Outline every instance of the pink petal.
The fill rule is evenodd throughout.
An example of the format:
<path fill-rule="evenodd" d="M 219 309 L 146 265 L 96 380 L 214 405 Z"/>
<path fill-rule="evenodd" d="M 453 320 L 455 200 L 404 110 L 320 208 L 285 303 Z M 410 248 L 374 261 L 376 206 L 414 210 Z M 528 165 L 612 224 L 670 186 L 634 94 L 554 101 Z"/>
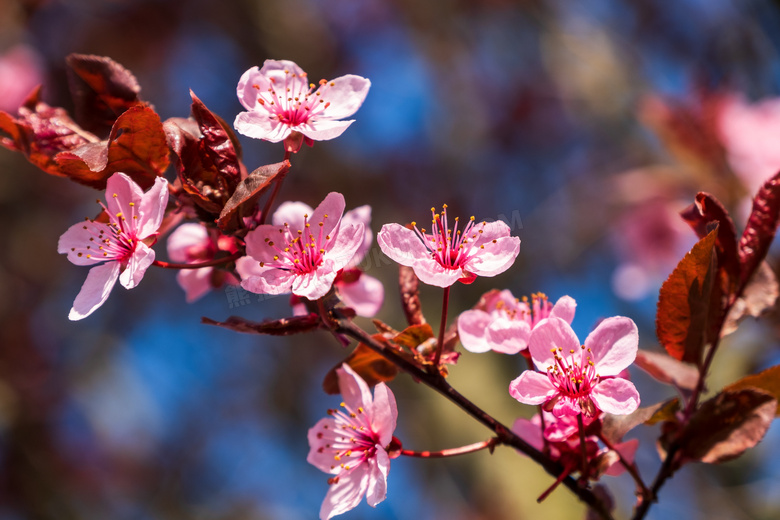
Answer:
<path fill-rule="evenodd" d="M 518 418 L 515 421 L 511 429 L 517 435 L 533 447 L 541 451 L 544 446 L 540 424 L 524 418 Z"/>
<path fill-rule="evenodd" d="M 526 404 L 537 405 L 545 403 L 553 397 L 557 391 L 546 375 L 530 370 L 526 370 L 517 378 L 510 383 L 509 388 L 510 395 L 520 402 Z"/>
<path fill-rule="evenodd" d="M 370 469 L 366 499 L 369 506 L 374 507 L 386 498 L 387 488 L 387 477 L 389 473 L 390 461 L 388 454 L 381 446 L 377 446 L 375 456 L 375 460 L 370 463 Z"/>
<path fill-rule="evenodd" d="M 343 303 L 348 307 L 354 309 L 358 316 L 367 317 L 373 317 L 380 311 L 384 298 L 384 286 L 378 279 L 364 274 L 361 274 L 357 281 L 352 283 L 339 282 L 336 284 L 338 291 Z"/>
<path fill-rule="evenodd" d="M 635 458 L 635 454 L 639 444 L 639 439 L 631 439 L 631 440 L 615 445 L 614 447 L 620 454 L 627 463 L 632 464 Z M 614 476 L 618 476 L 625 472 L 625 466 L 619 461 L 617 461 L 604 471 L 604 475 Z"/>
<path fill-rule="evenodd" d="M 457 321 L 459 338 L 464 348 L 470 352 L 479 353 L 483 353 L 491 350 L 491 346 L 486 340 L 485 335 L 487 327 L 492 320 L 491 316 L 482 310 L 472 309 L 464 312 L 459 316 Z"/>
<path fill-rule="evenodd" d="M 73 321 L 80 320 L 90 315 L 106 301 L 119 275 L 120 267 L 119 262 L 109 262 L 92 267 L 89 271 L 86 279 L 79 293 L 74 300 L 73 306 L 69 314 L 69 319 Z"/>
<path fill-rule="evenodd" d="M 382 446 L 386 446 L 391 442 L 394 431 L 396 427 L 397 415 L 397 410 L 396 401 L 393 393 L 389 387 L 384 383 L 380 382 L 375 386 L 374 390 L 373 409 L 371 413 L 371 424 L 375 431 L 380 434 L 379 443 Z"/>
<path fill-rule="evenodd" d="M 430 253 L 415 232 L 397 223 L 391 223 L 383 226 L 377 236 L 377 242 L 383 253 L 396 262 L 402 265 L 413 267 L 416 262 L 420 259 L 429 257 Z"/>
<path fill-rule="evenodd" d="M 554 404 L 552 409 L 552 413 L 555 417 L 560 418 L 576 416 L 583 412 L 577 401 L 565 396 L 561 396 Z"/>
<path fill-rule="evenodd" d="M 327 85 L 319 87 L 318 91 L 322 92 L 321 98 L 326 104 L 330 103 L 329 107 L 323 110 L 317 117 L 331 119 L 341 119 L 353 115 L 360 107 L 364 101 L 372 83 L 368 79 L 355 75 L 346 75 L 330 81 Z M 334 82 L 333 86 L 329 85 Z"/>
<path fill-rule="evenodd" d="M 119 281 L 126 289 L 131 289 L 137 286 L 143 277 L 145 272 L 155 259 L 155 252 L 142 242 L 137 242 L 135 251 L 130 257 L 124 271 L 120 274 Z"/>
<path fill-rule="evenodd" d="M 640 403 L 640 396 L 633 383 L 621 378 L 611 378 L 602 380 L 591 390 L 591 397 L 595 405 L 602 411 L 616 415 L 626 415 L 631 413 L 637 409 Z"/>
<path fill-rule="evenodd" d="M 309 222 L 314 229 L 321 222 L 323 223 L 322 230 L 323 236 L 328 235 L 333 235 L 334 232 L 338 232 L 338 227 L 345 209 L 345 201 L 343 195 L 337 192 L 330 192 L 309 216 Z M 317 236 L 318 231 L 313 231 L 313 235 Z"/>
<path fill-rule="evenodd" d="M 207 247 L 209 240 L 208 230 L 203 225 L 195 223 L 185 223 L 176 228 L 167 239 L 167 251 L 171 261 L 179 263 L 185 263 L 192 260 L 188 252 L 191 248 Z"/>
<path fill-rule="evenodd" d="M 89 221 L 84 221 L 73 225 L 59 238 L 58 245 L 58 253 L 67 255 L 69 261 L 76 265 L 93 265 L 105 261 L 101 258 L 93 256 L 87 257 L 88 251 L 85 250 L 86 246 L 91 245 L 90 238 L 97 238 L 102 230 L 109 237 L 113 233 L 108 225 L 102 223 Z"/>
<path fill-rule="evenodd" d="M 320 512 L 320 520 L 328 520 L 337 515 L 342 514 L 356 507 L 368 490 L 371 469 L 368 464 L 362 463 L 357 466 L 349 473 L 341 477 L 337 483 L 331 484 L 321 507 Z"/>
<path fill-rule="evenodd" d="M 143 198 L 143 192 L 141 188 L 124 173 L 118 172 L 110 176 L 106 185 L 106 206 L 110 214 L 114 216 L 121 212 L 129 220 L 130 208 L 130 203 L 134 203 L 135 207 L 139 207 Z"/>
<path fill-rule="evenodd" d="M 274 262 L 274 256 L 278 254 L 275 248 L 268 243 L 273 243 L 279 248 L 283 248 L 284 244 L 283 235 L 279 233 L 279 227 L 271 225 L 261 225 L 247 233 L 245 239 L 247 256 L 248 255 L 258 262 Z"/>
<path fill-rule="evenodd" d="M 575 314 L 576 306 L 576 301 L 569 296 L 562 296 L 557 301 L 550 312 L 550 316 L 562 319 L 571 325 Z"/>
<path fill-rule="evenodd" d="M 302 230 L 304 225 L 304 215 L 312 215 L 314 210 L 308 205 L 302 202 L 294 202 L 288 201 L 281 204 L 272 215 L 272 225 L 280 227 L 287 223 L 291 229 Z"/>
<path fill-rule="evenodd" d="M 346 212 L 342 217 L 341 224 L 343 226 L 360 223 L 364 225 L 364 231 L 365 235 L 362 243 L 348 265 L 355 266 L 361 262 L 366 254 L 369 250 L 373 241 L 373 234 L 370 227 L 371 219 L 371 206 L 367 205 L 363 205 Z"/>
<path fill-rule="evenodd" d="M 157 233 L 164 217 L 169 195 L 169 185 L 165 178 L 158 176 L 152 188 L 142 196 L 136 227 L 137 238 L 143 239 Z"/>
<path fill-rule="evenodd" d="M 283 141 L 290 135 L 291 130 L 288 125 L 280 123 L 278 120 L 269 118 L 267 114 L 259 112 L 241 112 L 236 117 L 234 123 L 234 128 L 240 133 L 249 137 L 257 139 L 263 139 L 274 143 Z"/>
<path fill-rule="evenodd" d="M 292 284 L 295 276 L 288 271 L 272 268 L 265 268 L 257 275 L 250 276 L 242 280 L 241 287 L 251 292 L 259 294 L 271 294 L 273 295 L 290 293 Z"/>
<path fill-rule="evenodd" d="M 185 292 L 185 298 L 187 303 L 193 303 L 205 295 L 212 289 L 211 278 L 213 270 L 212 266 L 199 269 L 186 269 L 180 270 L 177 274 L 177 281 L 180 286 Z"/>
<path fill-rule="evenodd" d="M 586 339 L 584 345 L 591 350 L 591 356 L 597 373 L 602 376 L 610 376 L 617 375 L 635 360 L 638 349 L 638 332 L 637 327 L 631 318 L 617 316 L 605 319 L 590 334 Z"/>
<path fill-rule="evenodd" d="M 524 321 L 510 320 L 503 318 L 493 319 L 486 331 L 486 337 L 493 350 L 500 353 L 511 354 L 515 354 L 527 347 L 531 332 L 530 325 Z"/>
<path fill-rule="evenodd" d="M 333 267 L 333 263 L 329 260 L 325 260 L 321 266 L 315 271 L 293 276 L 291 292 L 297 296 L 306 298 L 310 300 L 316 300 L 328 293 L 336 277 L 338 270 Z"/>
<path fill-rule="evenodd" d="M 507 224 L 502 221 L 486 222 L 483 227 L 482 223 L 480 223 L 473 229 L 481 231 L 481 233 L 477 233 L 477 237 L 472 244 L 477 247 L 483 245 L 487 248 L 491 244 L 493 240 L 497 240 L 503 238 L 509 238 L 511 234 L 511 230 Z"/>
<path fill-rule="evenodd" d="M 576 335 L 567 322 L 559 318 L 553 317 L 541 321 L 534 328 L 531 333 L 529 343 L 529 351 L 537 368 L 541 370 L 546 371 L 548 367 L 555 365 L 552 349 L 561 348 L 564 353 L 568 353 L 571 349 L 580 349 L 580 344 Z"/>
<path fill-rule="evenodd" d="M 414 262 L 411 266 L 418 277 L 422 282 L 426 284 L 444 288 L 452 285 L 460 279 L 465 277 L 465 272 L 461 269 L 448 269 L 441 266 L 438 262 L 431 258 L 423 258 Z"/>
<path fill-rule="evenodd" d="M 324 428 L 335 432 L 337 427 L 336 421 L 331 417 L 326 417 L 318 421 L 313 427 L 309 429 L 307 435 L 310 448 L 306 461 L 326 473 L 337 474 L 343 470 L 337 465 L 334 466 L 334 456 L 332 451 L 319 450 L 328 441 L 319 437 Z"/>
<path fill-rule="evenodd" d="M 334 241 L 331 242 L 326 248 L 327 250 L 323 257 L 332 261 L 334 269 L 339 270 L 343 268 L 350 263 L 356 252 L 363 242 L 364 238 L 364 227 L 362 223 L 345 226 L 340 226 Z"/>
<path fill-rule="evenodd" d="M 306 124 L 297 126 L 292 129 L 299 132 L 305 136 L 313 140 L 320 141 L 333 139 L 341 135 L 355 120 L 338 121 L 324 120 L 311 120 Z"/>
<path fill-rule="evenodd" d="M 259 92 L 268 90 L 270 83 L 259 71 L 258 67 L 254 66 L 243 73 L 239 81 L 237 88 L 237 96 L 242 105 L 248 110 L 253 110 L 258 104 L 257 100 Z"/>
<path fill-rule="evenodd" d="M 261 268 L 258 261 L 249 256 L 245 256 L 236 260 L 236 270 L 243 281 L 254 276 L 259 276 L 270 268 Z"/>
<path fill-rule="evenodd" d="M 372 410 L 374 409 L 372 396 L 367 384 L 348 364 L 344 363 L 337 371 L 340 392 L 347 407 L 354 411 L 361 407 L 365 410 Z M 389 399 L 389 395 L 385 396 Z M 395 404 L 393 398 L 393 405 Z"/>
<path fill-rule="evenodd" d="M 520 250 L 520 239 L 516 237 L 510 237 L 497 238 L 495 243 L 491 242 L 485 244 L 484 249 L 480 249 L 478 254 L 468 260 L 465 266 L 466 270 L 478 275 L 488 277 L 497 275 L 505 271 L 511 267 L 515 260 Z"/>

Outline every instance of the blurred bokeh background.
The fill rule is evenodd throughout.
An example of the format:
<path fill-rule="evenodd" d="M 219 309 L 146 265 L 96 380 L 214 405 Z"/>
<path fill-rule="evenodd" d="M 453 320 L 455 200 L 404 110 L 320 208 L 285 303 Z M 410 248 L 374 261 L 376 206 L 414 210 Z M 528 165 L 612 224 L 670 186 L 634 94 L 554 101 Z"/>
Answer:
<path fill-rule="evenodd" d="M 239 0 L 220 2 L 201 0 L 0 0 L 0 109 L 13 113 L 27 93 L 42 82 L 47 103 L 71 109 L 63 58 L 73 52 L 107 55 L 131 70 L 162 118 L 189 115 L 190 88 L 215 112 L 230 122 L 241 109 L 234 90 L 241 72 L 270 58 L 294 60 L 315 79 L 355 73 L 371 79 L 373 89 L 343 137 L 301 150 L 280 197 L 316 205 L 328 191 L 342 191 L 349 207 L 372 204 L 374 231 L 387 222 L 427 221 L 430 207 L 448 203 L 452 215 L 506 220 L 522 240 L 520 257 L 509 273 L 453 289 L 452 316 L 470 307 L 490 288 L 509 288 L 517 296 L 543 291 L 553 300 L 567 293 L 579 302 L 574 328 L 583 338 L 601 317 L 626 314 L 638 322 L 642 348 L 655 349 L 654 318 L 658 287 L 696 239 L 676 215 L 701 189 L 713 193 L 732 211 L 741 229 L 752 192 L 780 166 L 780 105 L 770 99 L 780 94 L 780 3 L 767 0 L 513 0 Z M 150 269 L 140 287 L 128 292 L 117 287 L 104 307 L 80 323 L 69 322 L 66 315 L 87 273 L 56 253 L 57 240 L 70 224 L 94 212 L 97 192 L 36 170 L 20 154 L 0 150 L 0 520 L 157 519 L 242 520 L 316 518 L 328 477 L 306 463 L 306 431 L 339 399 L 321 392 L 321 379 L 347 352 L 325 333 L 283 339 L 242 335 L 200 324 L 201 315 L 220 320 L 234 313 L 256 320 L 289 315 L 287 298 L 240 299 L 222 289 L 188 305 L 172 271 Z M 393 461 L 387 500 L 374 510 L 362 504 L 345 519 L 459 519 L 584 518 L 584 509 L 562 488 L 539 506 L 534 500 L 553 480 L 511 449 L 499 448 L 492 456 L 485 452 L 439 461 L 404 459 Z M 649 518 L 768 519 L 780 517 L 780 434 L 775 426 L 757 449 L 723 466 L 688 465 L 665 487 Z M 402 376 L 392 383 L 400 412 L 398 435 L 408 449 L 436 450 L 484 440 L 490 435 L 447 401 Z M 451 383 L 506 424 L 533 411 L 509 397 L 506 386 L 525 366 L 519 356 L 464 354 L 451 372 Z M 714 367 L 711 389 L 780 361 L 775 314 L 748 322 L 724 343 Z M 387 298 L 380 318 L 396 327 L 404 326 L 394 285 L 398 270 L 375 247 L 362 266 L 386 283 Z M 241 138 L 248 168 L 281 160 L 282 146 Z M 643 425 L 630 434 L 641 439 L 638 463 L 647 480 L 658 470 L 653 430 Z M 633 487 L 628 477 L 607 478 L 622 518 L 633 505 Z M 674 394 L 635 369 L 631 374 L 648 405 Z M 438 323 L 441 291 L 424 287 L 422 294 L 429 321 Z"/>

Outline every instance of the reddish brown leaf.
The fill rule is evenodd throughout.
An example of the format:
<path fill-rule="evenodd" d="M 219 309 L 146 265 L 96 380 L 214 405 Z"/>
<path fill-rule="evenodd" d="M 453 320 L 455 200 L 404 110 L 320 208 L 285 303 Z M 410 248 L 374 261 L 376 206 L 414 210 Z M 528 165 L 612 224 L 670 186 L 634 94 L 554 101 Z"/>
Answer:
<path fill-rule="evenodd" d="M 605 414 L 602 423 L 602 434 L 613 443 L 620 443 L 626 434 L 637 426 L 647 423 L 659 410 L 668 405 L 671 400 L 646 407 L 640 407 L 632 413 L 627 415 L 619 415 Z M 677 401 L 676 398 L 671 401 Z"/>
<path fill-rule="evenodd" d="M 319 316 L 315 314 L 310 314 L 302 316 L 297 316 L 275 320 L 268 320 L 261 322 L 255 322 L 236 316 L 232 316 L 223 322 L 219 322 L 206 317 L 201 318 L 202 323 L 207 324 L 214 325 L 232 330 L 237 332 L 253 334 L 261 334 L 277 336 L 283 336 L 304 333 L 313 331 L 324 326 Z"/>
<path fill-rule="evenodd" d="M 780 289 L 776 275 L 765 260 L 754 273 L 743 290 L 741 295 L 731 307 L 720 334 L 724 336 L 735 331 L 739 323 L 747 316 L 758 317 L 774 306 L 780 293 Z"/>
<path fill-rule="evenodd" d="M 661 287 L 656 320 L 656 331 L 659 341 L 673 358 L 698 365 L 701 361 L 701 355 L 706 343 L 708 327 L 708 318 L 711 314 L 712 279 L 716 261 L 714 246 L 718 233 L 717 225 L 706 237 L 700 240 L 682 260 Z"/>
<path fill-rule="evenodd" d="M 108 140 L 100 143 L 90 143 L 69 152 L 62 152 L 55 158 L 63 173 L 75 181 L 103 190 L 107 180 L 114 172 L 123 172 L 129 176 L 144 189 L 150 188 L 157 176 L 162 175 L 168 164 L 168 149 L 165 136 L 159 116 L 149 107 L 138 105 L 127 110 L 116 120 Z"/>
<path fill-rule="evenodd" d="M 644 424 L 650 426 L 654 425 L 659 422 L 667 422 L 676 423 L 678 419 L 676 414 L 680 409 L 680 400 L 676 397 L 658 405 L 651 407 L 655 410 L 651 417 L 646 420 Z"/>
<path fill-rule="evenodd" d="M 233 194 L 224 206 L 217 221 L 219 228 L 226 232 L 232 232 L 240 228 L 244 224 L 239 220 L 254 215 L 256 202 L 259 198 L 275 179 L 285 175 L 290 169 L 290 161 L 281 161 L 283 162 L 262 166 L 255 170 L 245 179 L 239 183 Z"/>
<path fill-rule="evenodd" d="M 680 452 L 684 458 L 710 463 L 718 463 L 730 460 L 740 455 L 746 450 L 755 446 L 763 437 L 771 424 L 777 408 L 777 400 L 771 394 L 750 388 L 740 390 L 726 391 L 703 403 L 693 416 L 681 434 L 679 441 L 680 445 Z"/>
<path fill-rule="evenodd" d="M 92 132 L 104 135 L 111 129 L 117 118 L 129 108 L 141 102 L 138 97 L 140 86 L 132 73 L 119 64 L 109 58 L 95 55 L 71 54 L 65 59 L 69 67 L 68 77 L 71 93 L 74 100 L 76 118 L 82 127 Z"/>
<path fill-rule="evenodd" d="M 653 352 L 639 349 L 634 363 L 657 380 L 663 383 L 672 385 L 684 390 L 692 390 L 696 387 L 699 375 L 699 371 L 694 365 L 680 361 L 666 354 L 658 352 Z"/>
<path fill-rule="evenodd" d="M 326 393 L 334 395 L 340 393 L 338 383 L 338 378 L 336 370 L 341 367 L 343 363 L 347 363 L 356 373 L 362 377 L 369 387 L 373 387 L 380 382 L 388 382 L 395 378 L 398 373 L 398 367 L 365 345 L 361 343 L 354 350 L 344 361 L 338 364 L 331 369 L 326 376 L 323 382 L 323 387 Z M 372 336 L 375 340 L 382 342 L 386 341 L 381 334 L 376 334 Z"/>
<path fill-rule="evenodd" d="M 729 391 L 734 391 L 749 388 L 757 389 L 771 394 L 775 399 L 780 400 L 780 365 L 776 365 L 757 374 L 749 375 L 727 386 L 724 390 Z M 775 412 L 775 416 L 780 415 L 780 404 Z"/>
<path fill-rule="evenodd" d="M 413 352 L 417 351 L 418 347 L 422 347 L 423 350 L 435 348 L 435 340 L 431 326 L 427 324 L 413 325 L 409 326 L 393 338 L 393 342 L 408 349 Z"/>
<path fill-rule="evenodd" d="M 738 249 L 740 264 L 740 289 L 744 287 L 759 265 L 764 259 L 774 238 L 780 215 L 780 173 L 778 173 L 765 182 L 753 199 L 752 211 L 742 236 L 739 241 Z"/>
<path fill-rule="evenodd" d="M 401 265 L 399 269 L 399 287 L 401 295 L 401 305 L 409 325 L 418 325 L 425 324 L 426 320 L 422 312 L 421 303 L 419 297 L 419 280 L 411 267 Z"/>
<path fill-rule="evenodd" d="M 209 110 L 194 93 L 189 91 L 193 101 L 191 109 L 192 115 L 199 127 L 202 135 L 202 147 L 205 154 L 211 161 L 222 176 L 235 178 L 236 183 L 239 179 L 240 171 L 238 158 L 240 154 L 240 150 L 237 137 L 230 126 L 218 116 Z"/>

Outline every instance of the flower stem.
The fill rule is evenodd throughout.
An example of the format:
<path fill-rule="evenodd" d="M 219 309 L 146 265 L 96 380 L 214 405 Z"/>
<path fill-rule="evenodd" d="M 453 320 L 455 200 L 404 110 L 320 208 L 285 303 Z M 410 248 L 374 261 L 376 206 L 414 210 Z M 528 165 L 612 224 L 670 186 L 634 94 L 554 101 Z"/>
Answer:
<path fill-rule="evenodd" d="M 402 449 L 400 453 L 405 456 L 424 458 L 442 458 L 466 454 L 476 452 L 486 448 L 492 451 L 495 446 L 499 441 L 499 439 L 494 437 L 487 440 L 456 448 L 447 449 L 435 452 L 425 451 L 417 451 Z"/>
<path fill-rule="evenodd" d="M 265 224 L 268 214 L 272 207 L 273 203 L 281 188 L 282 183 L 287 174 L 285 174 L 277 178 L 274 182 L 274 187 L 272 192 L 270 196 L 266 202 L 261 212 L 260 225 Z M 290 150 L 285 150 L 285 153 L 283 161 L 289 161 L 291 154 Z"/>
<path fill-rule="evenodd" d="M 574 466 L 568 464 L 564 469 L 562 473 L 557 477 L 556 481 L 541 494 L 537 499 L 537 503 L 540 503 L 546 499 L 550 494 L 553 491 L 567 478 L 574 469 Z"/>
<path fill-rule="evenodd" d="M 437 371 L 439 366 L 442 352 L 447 321 L 448 305 L 450 290 L 450 286 L 444 288 L 441 321 L 436 353 L 433 366 Z"/>
<path fill-rule="evenodd" d="M 210 267 L 224 264 L 237 259 L 244 255 L 239 251 L 228 256 L 197 263 L 175 263 L 156 260 L 151 264 L 163 268 L 176 269 L 197 269 L 205 267 Z"/>
<path fill-rule="evenodd" d="M 588 464 L 587 449 L 585 435 L 585 430 L 583 420 L 582 413 L 577 415 L 578 426 L 580 441 L 580 445 L 582 457 L 582 468 L 580 478 L 580 482 L 587 482 L 588 476 Z"/>

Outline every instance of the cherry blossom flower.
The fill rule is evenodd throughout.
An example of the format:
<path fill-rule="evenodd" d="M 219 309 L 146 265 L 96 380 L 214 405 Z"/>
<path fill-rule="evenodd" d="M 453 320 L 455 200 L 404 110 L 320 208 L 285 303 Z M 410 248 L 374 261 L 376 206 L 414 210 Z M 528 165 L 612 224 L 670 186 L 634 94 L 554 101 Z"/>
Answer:
<path fill-rule="evenodd" d="M 485 294 L 476 308 L 462 312 L 457 321 L 459 338 L 464 348 L 470 352 L 481 353 L 493 350 L 500 353 L 515 354 L 527 347 L 532 329 L 542 320 L 551 316 L 559 317 L 571 324 L 576 306 L 574 299 L 568 296 L 562 296 L 553 307 L 544 294 L 533 294 L 529 303 L 525 296 L 522 301 L 515 298 L 509 290 L 493 291 Z"/>
<path fill-rule="evenodd" d="M 335 138 L 343 133 L 354 120 L 340 120 L 354 114 L 362 104 L 370 87 L 369 79 L 354 75 L 346 75 L 330 81 L 320 80 L 319 86 L 308 82 L 307 74 L 294 62 L 286 60 L 266 60 L 262 68 L 254 67 L 246 71 L 240 79 L 237 89 L 238 98 L 247 111 L 239 113 L 233 125 L 239 132 L 249 137 L 277 142 L 289 139 L 298 145 L 291 151 L 297 151 L 301 143 L 292 133 L 302 134 L 310 145 L 312 140 L 327 140 Z"/>
<path fill-rule="evenodd" d="M 218 235 L 217 231 L 196 223 L 185 223 L 180 226 L 168 237 L 167 244 L 168 255 L 173 262 L 182 263 L 198 263 L 214 259 L 219 250 L 228 250 L 232 253 L 236 251 L 234 239 L 223 235 Z M 203 267 L 198 269 L 182 269 L 176 274 L 177 282 L 185 292 L 187 302 L 191 303 L 201 298 L 213 288 L 218 288 L 224 283 L 238 285 L 239 281 L 231 274 L 223 270 L 214 269 L 214 267 Z"/>
<path fill-rule="evenodd" d="M 248 291 L 263 294 L 283 294 L 291 292 L 297 296 L 315 300 L 325 295 L 330 289 L 338 274 L 352 259 L 365 239 L 363 223 L 344 223 L 341 218 L 346 204 L 343 195 L 332 191 L 311 214 L 304 213 L 303 218 L 289 221 L 285 220 L 280 224 L 261 225 L 248 233 L 245 240 L 248 257 L 237 260 L 237 270 L 242 278 L 241 286 Z"/>
<path fill-rule="evenodd" d="M 374 507 L 385 499 L 390 460 L 387 449 L 392 440 L 397 418 L 396 402 L 392 391 L 383 383 L 378 383 L 375 388 L 373 398 L 366 382 L 344 363 L 337 371 L 340 391 L 344 400 L 341 405 L 345 410 L 328 410 L 329 417 L 321 419 L 308 433 L 310 448 L 307 461 L 319 469 L 334 476 L 328 479 L 330 487 L 320 510 L 320 520 L 326 520 L 350 510 L 357 506 L 365 494 L 368 505 Z"/>
<path fill-rule="evenodd" d="M 538 324 L 531 333 L 528 347 L 535 366 L 546 375 L 529 369 L 510 383 L 509 392 L 516 399 L 524 404 L 540 405 L 557 416 L 585 414 L 593 416 L 600 410 L 611 414 L 624 415 L 633 412 L 639 405 L 640 397 L 633 383 L 618 376 L 634 361 L 638 348 L 638 330 L 632 319 L 624 317 L 614 317 L 603 320 L 590 334 L 582 346 L 568 322 L 560 318 L 550 317 Z"/>
<path fill-rule="evenodd" d="M 458 229 L 459 221 L 456 216 L 453 227 L 449 228 L 447 220 L 447 206 L 444 205 L 442 212 L 438 215 L 432 207 L 432 234 L 427 234 L 425 229 L 419 230 L 413 221 L 413 230 L 396 223 L 384 225 L 378 235 L 377 241 L 382 251 L 389 257 L 400 264 L 412 267 L 418 278 L 426 284 L 446 288 L 458 281 L 471 284 L 477 276 L 495 276 L 505 271 L 511 266 L 519 252 L 520 238 L 510 236 L 509 226 L 502 221 L 475 223 L 473 216 L 462 229 Z"/>
<path fill-rule="evenodd" d="M 31 93 L 35 87 L 42 82 L 44 74 L 41 56 L 31 47 L 19 43 L 0 56 L 0 111 L 15 112 Z"/>
<path fill-rule="evenodd" d="M 157 177 L 152 188 L 146 193 L 124 173 L 115 173 L 107 181 L 105 206 L 101 203 L 109 223 L 88 220 L 70 227 L 59 239 L 58 252 L 66 255 L 73 264 L 92 266 L 69 314 L 70 320 L 79 320 L 88 316 L 104 303 L 117 280 L 128 290 L 138 285 L 147 269 L 155 260 L 155 253 L 147 244 L 157 233 L 163 218 L 168 198 L 168 182 L 163 178 Z"/>

